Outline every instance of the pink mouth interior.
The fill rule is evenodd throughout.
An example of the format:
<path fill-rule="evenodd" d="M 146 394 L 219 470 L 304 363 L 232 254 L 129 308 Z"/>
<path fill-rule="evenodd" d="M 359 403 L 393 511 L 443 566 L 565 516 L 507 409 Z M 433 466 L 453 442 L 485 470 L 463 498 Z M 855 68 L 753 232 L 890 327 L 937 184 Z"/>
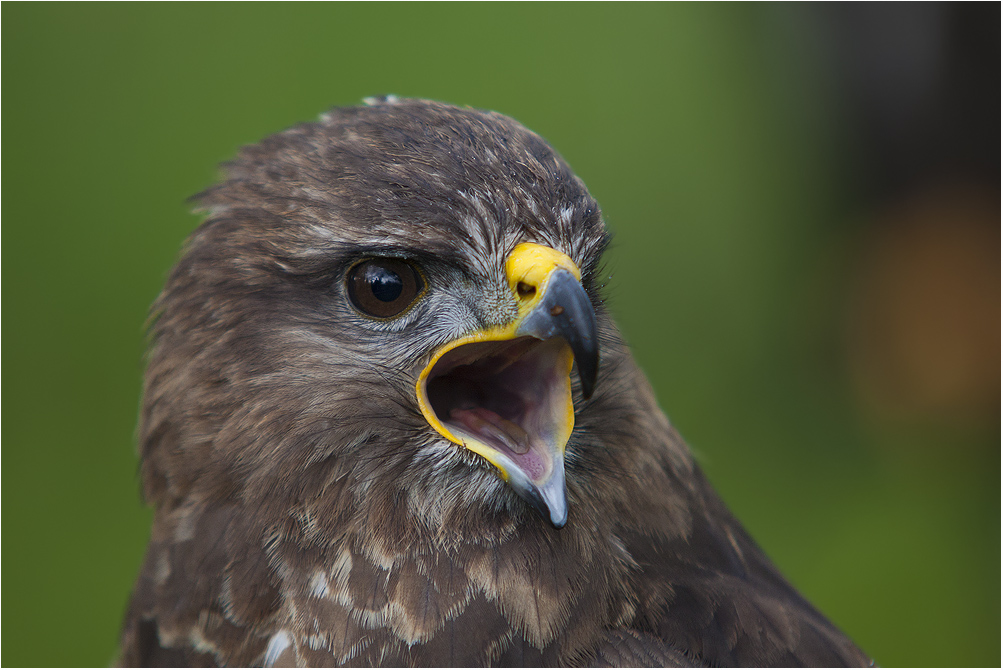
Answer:
<path fill-rule="evenodd" d="M 527 337 L 512 340 L 483 342 L 462 345 L 442 356 L 429 374 L 426 391 L 429 402 L 438 419 L 459 437 L 473 438 L 499 451 L 516 464 L 532 480 L 540 482 L 551 472 L 555 455 L 554 440 L 563 412 L 561 386 L 568 383 L 559 372 L 560 351 L 568 345 L 557 339 L 543 341 Z"/>

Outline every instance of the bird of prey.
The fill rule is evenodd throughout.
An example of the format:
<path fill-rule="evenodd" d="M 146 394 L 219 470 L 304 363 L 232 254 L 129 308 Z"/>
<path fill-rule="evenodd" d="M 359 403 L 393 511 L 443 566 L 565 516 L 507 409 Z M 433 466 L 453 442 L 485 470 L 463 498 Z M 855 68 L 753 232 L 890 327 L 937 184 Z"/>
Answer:
<path fill-rule="evenodd" d="M 143 490 L 156 511 L 149 546 L 125 619 L 120 660 L 123 665 L 406 666 L 539 666 L 866 665 L 871 661 L 789 584 L 721 502 L 659 406 L 604 306 L 599 263 L 609 237 L 596 202 L 561 157 L 541 138 L 502 114 L 389 96 L 331 112 L 242 149 L 219 184 L 195 197 L 208 218 L 190 237 L 153 308 L 139 435 Z"/>

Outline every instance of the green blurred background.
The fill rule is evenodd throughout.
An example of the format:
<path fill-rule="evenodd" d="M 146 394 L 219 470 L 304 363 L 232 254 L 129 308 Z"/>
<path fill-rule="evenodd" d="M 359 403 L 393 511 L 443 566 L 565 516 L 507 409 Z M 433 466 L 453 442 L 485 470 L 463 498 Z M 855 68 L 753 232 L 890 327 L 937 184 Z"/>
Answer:
<path fill-rule="evenodd" d="M 140 502 L 134 434 L 141 386 L 144 319 L 185 236 L 198 224 L 184 199 L 210 184 L 237 147 L 337 106 L 385 93 L 431 98 L 506 112 L 550 140 L 591 188 L 616 236 L 609 258 L 611 306 L 673 422 L 691 443 L 719 491 L 792 581 L 883 666 L 1000 665 L 1000 377 L 999 6 L 609 5 L 90 4 L 4 4 L 2 9 L 4 358 L 3 538 L 6 542 L 3 666 L 105 665 L 114 657 L 119 623 L 145 546 L 151 514 Z"/>

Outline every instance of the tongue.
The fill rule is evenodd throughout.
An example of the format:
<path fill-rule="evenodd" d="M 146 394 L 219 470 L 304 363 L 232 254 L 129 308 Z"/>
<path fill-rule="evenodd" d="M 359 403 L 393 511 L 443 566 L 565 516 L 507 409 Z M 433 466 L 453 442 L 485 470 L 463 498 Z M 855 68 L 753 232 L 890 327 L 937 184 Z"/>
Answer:
<path fill-rule="evenodd" d="M 522 427 L 490 410 L 482 407 L 476 407 L 469 409 L 453 408 L 450 413 L 450 419 L 460 424 L 472 433 L 486 437 L 503 446 L 513 453 L 519 455 L 526 454 L 530 449 L 530 436 Z"/>

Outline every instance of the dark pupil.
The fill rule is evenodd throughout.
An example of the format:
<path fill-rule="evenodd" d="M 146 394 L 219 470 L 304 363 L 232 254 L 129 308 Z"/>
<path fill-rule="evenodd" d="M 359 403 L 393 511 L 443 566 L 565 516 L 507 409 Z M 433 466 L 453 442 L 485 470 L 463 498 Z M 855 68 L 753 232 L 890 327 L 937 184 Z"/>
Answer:
<path fill-rule="evenodd" d="M 366 273 L 366 278 L 370 285 L 371 290 L 374 297 L 382 302 L 390 303 L 397 299 L 401 294 L 403 289 L 403 282 L 398 274 L 388 269 L 381 267 L 375 267 L 371 266 Z"/>

